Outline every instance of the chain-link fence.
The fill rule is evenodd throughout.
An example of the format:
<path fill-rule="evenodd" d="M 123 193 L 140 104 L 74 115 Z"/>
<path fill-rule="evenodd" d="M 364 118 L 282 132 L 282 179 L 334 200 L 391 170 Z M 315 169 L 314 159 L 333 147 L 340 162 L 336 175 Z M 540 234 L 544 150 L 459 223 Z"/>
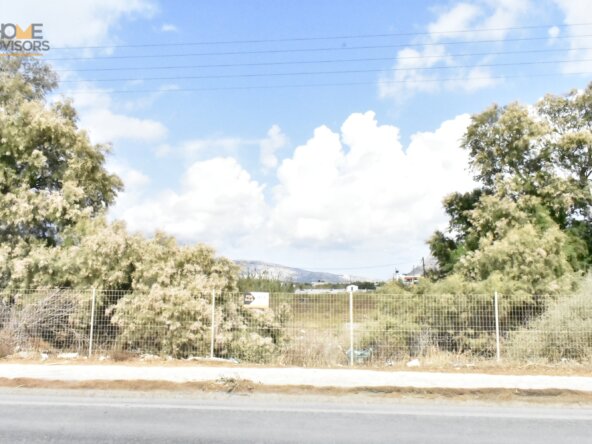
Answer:
<path fill-rule="evenodd" d="M 202 357 L 213 357 L 276 365 L 317 366 L 361 365 L 382 366 L 408 362 L 416 358 L 444 364 L 478 359 L 549 362 L 565 360 L 592 362 L 592 306 L 586 294 L 562 298 L 543 304 L 535 299 L 498 294 L 476 295 L 386 294 L 371 292 L 312 294 L 234 294 L 211 291 L 198 294 L 183 290 L 156 289 L 146 293 L 115 291 L 45 289 L 40 290 L 0 292 L 0 351 L 5 355 L 39 352 L 47 354 L 76 353 L 80 356 L 150 355 L 182 359 Z"/>

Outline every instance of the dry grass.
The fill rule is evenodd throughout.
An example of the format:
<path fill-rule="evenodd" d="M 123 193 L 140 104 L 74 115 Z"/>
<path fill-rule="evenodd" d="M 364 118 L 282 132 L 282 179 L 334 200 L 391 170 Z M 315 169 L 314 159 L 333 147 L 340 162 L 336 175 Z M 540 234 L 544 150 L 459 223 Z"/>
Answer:
<path fill-rule="evenodd" d="M 44 290 L 37 292 L 27 292 L 15 298 L 14 304 L 9 306 L 0 302 L 0 321 L 2 328 L 0 332 L 0 342 L 7 342 L 17 350 L 37 351 L 48 353 L 52 351 L 80 351 L 86 340 L 86 335 L 82 322 L 81 302 L 75 293 L 63 290 Z"/>
<path fill-rule="evenodd" d="M 369 387 L 347 388 L 300 386 L 282 386 L 264 385 L 241 379 L 231 378 L 217 381 L 178 383 L 163 381 L 57 381 L 20 378 L 12 379 L 0 378 L 0 387 L 19 388 L 109 390 L 189 392 L 221 392 L 241 394 L 269 393 L 287 395 L 320 395 L 336 397 L 347 396 L 350 400 L 359 397 L 374 397 L 404 399 L 416 399 L 494 402 L 514 402 L 540 404 L 553 403 L 585 405 L 592 405 L 592 393 L 553 389 L 543 390 L 499 389 L 457 389 L 390 387 Z"/>
<path fill-rule="evenodd" d="M 281 353 L 276 359 L 276 363 L 281 366 L 318 367 L 333 367 L 347 365 L 347 358 L 343 346 L 348 341 L 346 332 L 334 332 L 317 329 L 300 330 L 300 332 L 292 337 L 288 344 L 284 346 Z"/>
<path fill-rule="evenodd" d="M 123 350 L 115 350 L 110 353 L 110 357 L 112 361 L 119 362 L 131 361 L 132 360 L 138 356 L 130 352 Z"/>
<path fill-rule="evenodd" d="M 14 350 L 14 344 L 9 334 L 4 330 L 0 330 L 0 359 L 5 358 L 13 354 Z"/>
<path fill-rule="evenodd" d="M 0 338 L 0 359 L 6 358 L 6 357 L 10 356 L 13 352 L 13 347 L 8 344 L 7 342 L 3 341 Z"/>

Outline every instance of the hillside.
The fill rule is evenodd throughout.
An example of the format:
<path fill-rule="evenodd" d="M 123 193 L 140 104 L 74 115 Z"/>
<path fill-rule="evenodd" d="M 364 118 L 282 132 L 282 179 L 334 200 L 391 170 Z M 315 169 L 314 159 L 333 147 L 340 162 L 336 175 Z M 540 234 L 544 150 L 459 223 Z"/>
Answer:
<path fill-rule="evenodd" d="M 265 276 L 270 278 L 297 283 L 308 283 L 320 281 L 331 283 L 347 283 L 353 281 L 371 281 L 373 280 L 357 276 L 344 275 L 325 272 L 317 272 L 276 264 L 259 261 L 241 260 L 236 260 L 235 263 L 241 267 L 241 274 L 246 275 Z"/>

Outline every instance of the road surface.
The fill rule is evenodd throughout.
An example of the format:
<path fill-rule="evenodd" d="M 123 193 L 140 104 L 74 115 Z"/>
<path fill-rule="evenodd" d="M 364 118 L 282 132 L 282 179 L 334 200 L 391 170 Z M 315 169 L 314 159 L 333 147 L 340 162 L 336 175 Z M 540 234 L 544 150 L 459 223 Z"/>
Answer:
<path fill-rule="evenodd" d="M 492 405 L 421 400 L 407 400 L 372 397 L 335 397 L 272 395 L 268 394 L 246 395 L 200 393 L 132 392 L 65 390 L 0 389 L 0 442 L 5 443 L 172 443 L 176 442 L 231 443 L 368 443 L 377 442 L 400 443 L 554 443 L 590 443 L 592 438 L 592 406 L 538 406 L 519 404 Z"/>

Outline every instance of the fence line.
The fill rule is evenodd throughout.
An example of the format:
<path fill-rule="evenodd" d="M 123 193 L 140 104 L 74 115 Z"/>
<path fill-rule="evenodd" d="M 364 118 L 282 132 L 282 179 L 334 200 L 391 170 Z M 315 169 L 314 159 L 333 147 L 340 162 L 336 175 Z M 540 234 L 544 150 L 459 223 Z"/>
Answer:
<path fill-rule="evenodd" d="M 500 344 L 500 340 L 499 317 L 499 311 L 498 294 L 496 290 L 494 293 L 494 305 L 495 321 L 496 343 L 496 360 L 499 362 L 501 358 Z"/>
<path fill-rule="evenodd" d="M 212 290 L 211 314 L 212 319 L 211 324 L 211 331 L 210 354 L 210 358 L 214 358 L 215 356 L 214 345 L 215 347 L 215 330 L 216 326 L 215 319 L 215 298 L 216 294 L 215 290 Z"/>
<path fill-rule="evenodd" d="M 94 287 L 92 290 L 91 314 L 89 342 L 88 357 L 92 357 L 92 350 L 94 331 L 95 312 L 96 308 L 96 290 Z"/>
<path fill-rule="evenodd" d="M 0 291 L 0 350 L 8 350 L 5 354 L 25 355 L 39 351 L 50 354 L 69 353 L 110 356 L 121 353 L 179 358 L 203 357 L 235 359 L 247 362 L 303 366 L 369 365 L 374 366 L 394 365 L 416 359 L 445 363 L 466 362 L 478 359 L 531 361 L 540 360 L 551 362 L 567 359 L 588 362 L 592 361 L 592 305 L 585 299 L 570 298 L 542 305 L 538 299 L 517 295 L 450 295 L 387 294 L 366 292 L 318 294 L 270 294 L 266 307 L 254 308 L 246 302 L 243 294 L 211 291 L 196 293 L 181 289 L 175 290 L 158 289 L 145 293 L 95 290 L 39 289 L 22 291 Z"/>

